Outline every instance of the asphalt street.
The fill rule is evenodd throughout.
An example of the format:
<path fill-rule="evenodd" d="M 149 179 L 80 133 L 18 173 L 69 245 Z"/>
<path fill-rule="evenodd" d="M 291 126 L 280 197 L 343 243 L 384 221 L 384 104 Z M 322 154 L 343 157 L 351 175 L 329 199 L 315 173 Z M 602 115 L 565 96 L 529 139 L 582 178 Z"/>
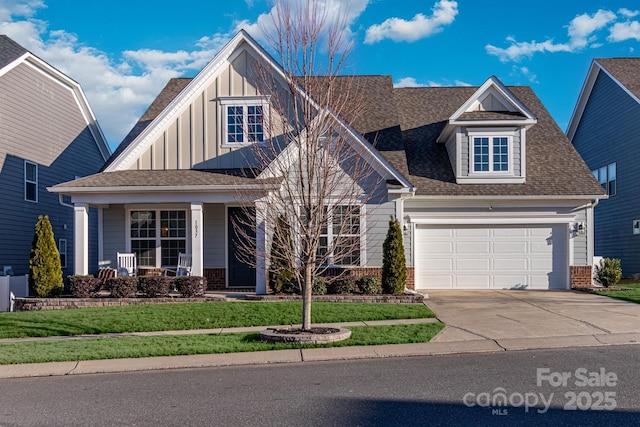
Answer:
<path fill-rule="evenodd" d="M 12 379 L 0 379 L 0 426 L 149 426 L 190 425 L 233 426 L 317 426 L 522 425 L 540 425 L 623 426 L 640 424 L 640 356 L 636 345 L 547 350 L 519 351 L 482 354 L 468 354 L 269 365 Z"/>

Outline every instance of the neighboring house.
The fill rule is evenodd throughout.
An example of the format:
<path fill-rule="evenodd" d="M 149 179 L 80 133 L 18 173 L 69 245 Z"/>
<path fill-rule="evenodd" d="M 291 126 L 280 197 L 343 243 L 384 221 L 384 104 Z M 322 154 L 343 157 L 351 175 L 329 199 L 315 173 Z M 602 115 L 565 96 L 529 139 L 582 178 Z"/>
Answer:
<path fill-rule="evenodd" d="M 624 276 L 640 273 L 640 199 L 637 186 L 640 175 L 640 138 L 635 130 L 636 124 L 640 123 L 640 58 L 607 58 L 593 60 L 591 64 L 567 130 L 568 137 L 608 194 L 609 198 L 600 202 L 595 212 L 595 253 L 603 257 L 620 258 Z"/>
<path fill-rule="evenodd" d="M 468 289 L 498 288 L 565 289 L 581 280 L 590 282 L 592 256 L 592 205 L 605 194 L 595 178 L 529 87 L 506 87 L 493 76 L 480 87 L 394 88 L 390 76 L 357 76 L 368 109 L 354 125 L 353 145 L 360 144 L 379 175 L 380 188 L 363 188 L 368 193 L 384 192 L 372 209 L 367 205 L 353 221 L 358 224 L 360 251 L 345 268 L 379 274 L 382 263 L 382 248 L 390 214 L 401 220 L 408 268 L 408 287 L 414 289 L 445 288 Z M 269 113 L 268 99 L 259 93 L 253 81 L 252 59 L 278 73 L 278 66 L 252 38 L 240 31 L 194 79 L 172 79 L 109 160 L 102 173 L 52 187 L 51 191 L 71 196 L 76 208 L 76 224 L 86 222 L 85 207 L 99 207 L 101 236 L 100 262 L 114 266 L 117 251 L 135 251 L 140 265 L 151 267 L 174 266 L 180 251 L 193 253 L 193 275 L 206 275 L 211 289 L 238 288 L 267 292 L 265 264 L 260 262 L 254 273 L 238 259 L 233 249 L 234 231 L 232 218 L 238 215 L 238 191 L 254 192 L 265 187 L 259 180 L 278 178 L 260 170 L 256 177 L 240 176 L 234 171 L 253 166 L 244 146 L 234 146 L 230 135 L 231 113 L 241 106 L 263 105 Z M 267 217 L 266 224 L 259 219 L 254 230 L 259 248 L 267 248 L 269 222 L 275 219 Z M 83 227 L 76 227 L 79 247 L 87 238 Z M 255 196 L 256 218 L 264 207 L 259 194 Z M 88 264 L 76 263 L 76 273 L 86 273 Z M 279 189 L 275 179 L 272 190 Z"/>
<path fill-rule="evenodd" d="M 74 244 L 74 209 L 68 197 L 60 199 L 58 195 L 46 191 L 46 187 L 98 172 L 111 153 L 79 84 L 34 55 L 5 35 L 0 36 L 0 274 L 4 273 L 4 266 L 11 266 L 13 275 L 28 274 L 31 245 L 38 216 L 48 214 L 61 255 L 64 277 L 73 273 L 76 256 Z M 90 258 L 92 270 L 97 270 L 97 240 L 93 239 L 86 251 L 79 254 Z M 92 228 L 97 226 L 97 209 L 92 215 Z"/>

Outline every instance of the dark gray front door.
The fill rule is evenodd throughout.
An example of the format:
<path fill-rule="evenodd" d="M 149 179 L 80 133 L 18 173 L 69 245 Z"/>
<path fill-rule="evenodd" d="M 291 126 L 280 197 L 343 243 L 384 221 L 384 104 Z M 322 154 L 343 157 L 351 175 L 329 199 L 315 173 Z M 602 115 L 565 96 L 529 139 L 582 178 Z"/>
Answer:
<path fill-rule="evenodd" d="M 229 256 L 228 265 L 228 272 L 229 276 L 228 283 L 228 287 L 255 287 L 256 283 L 256 270 L 254 266 L 247 263 L 244 255 L 241 249 L 245 243 L 243 243 L 244 236 L 250 236 L 253 243 L 255 242 L 255 227 L 249 225 L 255 222 L 251 219 L 247 220 L 247 216 L 255 217 L 255 211 L 251 208 L 248 213 L 246 208 L 234 207 L 228 207 L 228 252 Z"/>

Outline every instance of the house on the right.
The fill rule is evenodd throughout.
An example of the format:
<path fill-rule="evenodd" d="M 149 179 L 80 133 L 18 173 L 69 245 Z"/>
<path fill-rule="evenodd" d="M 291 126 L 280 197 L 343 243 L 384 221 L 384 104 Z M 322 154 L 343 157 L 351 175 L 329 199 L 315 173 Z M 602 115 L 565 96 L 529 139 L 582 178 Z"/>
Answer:
<path fill-rule="evenodd" d="M 608 199 L 602 200 L 594 211 L 594 251 L 596 255 L 620 259 L 624 275 L 628 276 L 640 272 L 640 174 L 640 135 L 636 128 L 640 122 L 640 58 L 610 58 L 593 60 L 583 86 L 567 130 L 568 137 L 608 194 Z"/>

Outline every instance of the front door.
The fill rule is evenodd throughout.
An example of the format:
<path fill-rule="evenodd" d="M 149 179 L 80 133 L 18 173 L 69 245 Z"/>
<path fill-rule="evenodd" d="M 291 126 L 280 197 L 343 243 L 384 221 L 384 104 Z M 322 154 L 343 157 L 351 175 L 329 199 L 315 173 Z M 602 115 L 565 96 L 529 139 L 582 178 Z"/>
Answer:
<path fill-rule="evenodd" d="M 256 271 L 255 264 L 248 262 L 247 246 L 253 246 L 252 252 L 255 253 L 255 226 L 251 226 L 256 220 L 247 220 L 247 216 L 255 217 L 255 210 L 251 207 L 248 213 L 246 208 L 236 207 L 228 207 L 228 221 L 227 225 L 228 229 L 228 287 L 256 287 Z M 255 254 L 251 259 L 255 259 Z"/>

